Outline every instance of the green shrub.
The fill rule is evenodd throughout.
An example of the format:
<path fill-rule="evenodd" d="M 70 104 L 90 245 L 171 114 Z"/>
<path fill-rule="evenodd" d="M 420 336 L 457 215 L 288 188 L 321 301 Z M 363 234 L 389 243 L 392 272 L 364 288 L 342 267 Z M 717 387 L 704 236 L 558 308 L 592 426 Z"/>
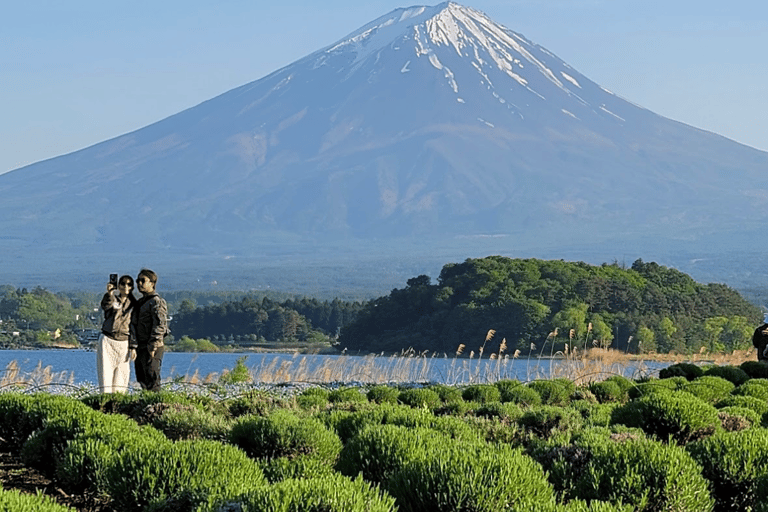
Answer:
<path fill-rule="evenodd" d="M 680 443 L 684 443 L 701 436 L 711 434 L 720 427 L 717 411 L 713 406 L 687 393 L 678 391 L 669 393 L 654 393 L 615 408 L 612 415 L 612 424 L 620 423 L 630 427 L 638 427 L 648 434 L 655 436 L 662 441 L 671 437 Z"/>
<path fill-rule="evenodd" d="M 315 478 L 327 476 L 335 473 L 333 466 L 327 464 L 327 462 L 315 457 L 301 455 L 293 457 L 280 457 L 267 460 L 262 460 L 260 464 L 265 477 L 269 483 L 274 483 L 293 478 L 298 479 Z"/>
<path fill-rule="evenodd" d="M 205 439 L 225 441 L 231 428 L 231 421 L 226 417 L 202 410 L 192 406 L 177 408 L 170 408 L 162 412 L 160 416 L 153 419 L 152 426 L 161 431 L 171 440 L 182 440 Z"/>
<path fill-rule="evenodd" d="M 434 391 L 438 394 L 440 398 L 443 403 L 447 403 L 454 402 L 462 400 L 462 392 L 458 388 L 454 386 L 450 386 L 442 384 L 433 384 L 428 386 L 427 385 L 427 389 Z"/>
<path fill-rule="evenodd" d="M 732 432 L 723 432 L 706 439 L 691 443 L 686 448 L 703 469 L 703 474 L 711 483 L 718 510 L 727 511 L 751 511 L 755 508 L 758 479 L 768 473 L 768 430 L 758 428 Z"/>
<path fill-rule="evenodd" d="M 654 393 L 661 392 L 661 393 L 678 390 L 680 386 L 688 383 L 688 380 L 684 377 L 670 377 L 662 379 L 653 379 L 643 382 L 637 384 L 628 390 L 628 397 L 631 399 L 635 399 Z"/>
<path fill-rule="evenodd" d="M 598 401 L 597 397 L 586 387 L 582 386 L 577 388 L 571 396 L 571 401 L 581 401 L 588 402 L 596 404 Z"/>
<path fill-rule="evenodd" d="M 504 445 L 470 444 L 453 441 L 439 444 L 436 448 L 429 450 L 424 457 L 416 459 L 391 475 L 384 483 L 384 487 L 396 500 L 398 510 L 403 512 L 442 511 L 451 512 L 461 510 L 483 512 L 496 512 L 502 510 L 537 510 L 537 504 L 550 504 L 554 502 L 554 492 L 539 464 L 519 450 Z"/>
<path fill-rule="evenodd" d="M 391 386 L 377 385 L 368 390 L 366 394 L 368 401 L 379 404 L 384 403 L 396 404 L 398 400 L 399 390 Z"/>
<path fill-rule="evenodd" d="M 523 412 L 520 406 L 514 403 L 491 402 L 486 404 L 480 405 L 475 411 L 475 415 L 479 417 L 492 418 L 496 418 L 505 422 L 515 421 L 522 416 Z"/>
<path fill-rule="evenodd" d="M 393 472 L 403 467 L 412 461 L 426 456 L 428 452 L 437 448 L 441 444 L 449 441 L 448 437 L 438 434 L 433 430 L 424 427 L 408 428 L 402 426 L 390 424 L 386 425 L 374 425 L 366 427 L 344 445 L 336 467 L 339 472 L 348 476 L 355 476 L 360 473 L 369 482 L 382 482 Z"/>
<path fill-rule="evenodd" d="M 448 415 L 461 417 L 478 408 L 480 404 L 473 402 L 467 402 L 460 398 L 458 400 L 445 403 L 441 406 L 434 410 L 434 414 L 439 415 Z"/>
<path fill-rule="evenodd" d="M 752 396 L 768 403 L 768 379 L 751 379 L 733 390 L 732 395 Z"/>
<path fill-rule="evenodd" d="M 433 409 L 438 407 L 443 403 L 436 391 L 425 388 L 410 388 L 400 392 L 398 396 L 398 401 L 403 404 L 407 405 L 414 408 L 422 408 Z"/>
<path fill-rule="evenodd" d="M 300 395 L 296 397 L 297 405 L 302 409 L 311 411 L 324 409 L 329 403 L 327 397 L 322 396 L 318 395 Z"/>
<path fill-rule="evenodd" d="M 300 479 L 288 479 L 268 487 L 259 488 L 244 495 L 220 501 L 216 506 L 201 508 L 199 512 L 209 512 L 229 510 L 236 510 L 244 512 L 287 512 L 291 511 L 312 512 L 391 512 L 395 510 L 394 499 L 368 483 L 359 477 L 353 480 L 338 474 L 330 474 L 318 478 Z"/>
<path fill-rule="evenodd" d="M 761 415 L 750 409 L 743 407 L 733 406 L 718 408 L 718 414 L 724 429 L 728 431 L 741 430 L 755 426 L 760 426 L 762 422 Z M 747 421 L 749 425 L 745 425 L 738 419 L 740 418 Z"/>
<path fill-rule="evenodd" d="M 525 385 L 518 386 L 509 388 L 505 393 L 503 402 L 509 402 L 518 404 L 524 406 L 537 406 L 542 404 L 542 399 L 540 394 L 534 389 Z"/>
<path fill-rule="evenodd" d="M 277 397 L 273 394 L 259 390 L 251 390 L 233 399 L 227 403 L 227 410 L 231 416 L 236 418 L 241 416 L 252 415 L 266 415 L 276 409 L 289 408 L 288 402 L 284 399 Z"/>
<path fill-rule="evenodd" d="M 242 356 L 237 358 L 235 365 L 231 370 L 227 369 L 224 370 L 218 380 L 219 384 L 225 385 L 229 385 L 243 383 L 249 383 L 253 381 L 250 371 L 245 364 L 247 356 Z"/>
<path fill-rule="evenodd" d="M 705 371 L 705 375 L 721 377 L 731 382 L 736 386 L 739 386 L 749 380 L 749 375 L 742 369 L 740 367 L 727 365 L 728 366 L 712 366 Z"/>
<path fill-rule="evenodd" d="M 472 401 L 482 403 L 498 402 L 501 401 L 501 393 L 498 387 L 491 384 L 473 384 L 465 387 L 462 391 L 462 398 L 467 401 Z"/>
<path fill-rule="evenodd" d="M 328 394 L 328 401 L 332 403 L 367 403 L 368 399 L 359 387 L 347 387 L 333 390 Z"/>
<path fill-rule="evenodd" d="M 580 427 L 584 424 L 581 414 L 577 411 L 571 408 L 542 405 L 527 409 L 516 422 L 528 431 L 540 437 L 547 437 L 558 431 L 569 431 Z"/>
<path fill-rule="evenodd" d="M 287 456 L 312 455 L 331 465 L 335 462 L 341 449 L 341 442 L 338 435 L 330 430 L 319 419 L 308 417 L 301 417 L 291 411 L 283 410 L 276 410 L 266 417 L 258 417 L 248 416 L 240 418 L 232 427 L 229 438 L 231 443 L 241 448 L 250 456 L 257 459 L 270 459 Z"/>
<path fill-rule="evenodd" d="M 494 382 L 494 384 L 499 390 L 501 394 L 501 402 L 507 401 L 509 400 L 504 400 L 504 396 L 510 389 L 515 388 L 523 384 L 518 380 L 508 379 L 503 379 L 498 381 Z"/>
<path fill-rule="evenodd" d="M 635 387 L 636 383 L 632 380 L 628 378 L 621 375 L 612 375 L 605 380 L 608 381 L 615 382 L 620 388 L 624 394 L 624 400 L 628 399 L 628 394 L 629 390 Z"/>
<path fill-rule="evenodd" d="M 541 398 L 542 405 L 565 406 L 570 402 L 571 395 L 575 389 L 572 382 L 562 379 L 556 379 L 552 380 L 538 380 L 528 383 L 527 386 L 537 392 Z"/>
<path fill-rule="evenodd" d="M 761 416 L 768 414 L 768 402 L 752 396 L 742 395 L 732 395 L 724 398 L 715 404 L 718 409 L 735 406 L 738 407 L 743 407 L 751 409 Z"/>
<path fill-rule="evenodd" d="M 696 378 L 680 388 L 680 390 L 691 394 L 710 404 L 716 403 L 730 394 L 735 389 L 735 385 L 730 381 L 720 377 L 710 375 L 706 375 L 701 377 Z"/>
<path fill-rule="evenodd" d="M 599 441 L 588 443 L 584 446 L 589 451 L 588 460 L 583 471 L 579 472 L 574 487 L 574 497 L 588 501 L 598 499 L 633 505 L 637 512 L 670 510 L 681 512 L 704 512 L 713 510 L 713 501 L 709 493 L 707 480 L 702 476 L 700 467 L 684 449 L 674 444 L 663 444 L 652 440 L 630 438 L 623 441 Z"/>
<path fill-rule="evenodd" d="M 602 404 L 592 403 L 582 400 L 571 402 L 570 407 L 579 412 L 586 426 L 610 426 L 613 410 L 620 404 L 616 403 L 608 403 Z"/>
<path fill-rule="evenodd" d="M 615 402 L 619 402 L 624 401 L 625 393 L 618 384 L 614 381 L 605 380 L 605 381 L 591 383 L 588 388 L 594 395 L 600 403 Z"/>
<path fill-rule="evenodd" d="M 699 366 L 689 363 L 676 363 L 660 370 L 659 375 L 660 380 L 672 377 L 683 377 L 690 381 L 705 374 L 704 370 Z"/>
<path fill-rule="evenodd" d="M 51 498 L 40 493 L 35 495 L 25 494 L 15 490 L 6 490 L 0 489 L 0 510 L 10 512 L 75 512 L 75 509 L 61 505 L 56 502 Z"/>
<path fill-rule="evenodd" d="M 155 443 L 135 443 L 123 447 L 114 461 L 106 470 L 106 489 L 115 507 L 120 510 L 165 511 L 191 510 L 200 504 L 212 501 L 224 496 L 235 496 L 267 484 L 260 467 L 240 449 L 217 442 L 204 440 Z"/>
<path fill-rule="evenodd" d="M 739 367 L 751 378 L 768 379 L 768 364 L 761 361 L 744 361 Z"/>

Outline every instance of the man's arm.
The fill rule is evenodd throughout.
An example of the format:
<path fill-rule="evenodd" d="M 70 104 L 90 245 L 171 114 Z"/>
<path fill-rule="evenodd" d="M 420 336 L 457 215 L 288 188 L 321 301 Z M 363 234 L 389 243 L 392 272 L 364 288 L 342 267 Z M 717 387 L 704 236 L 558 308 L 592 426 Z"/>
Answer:
<path fill-rule="evenodd" d="M 149 350 L 153 353 L 159 347 L 164 345 L 163 339 L 168 329 L 167 318 L 167 305 L 164 299 L 157 297 L 151 302 L 152 314 L 152 328 L 148 345 Z"/>

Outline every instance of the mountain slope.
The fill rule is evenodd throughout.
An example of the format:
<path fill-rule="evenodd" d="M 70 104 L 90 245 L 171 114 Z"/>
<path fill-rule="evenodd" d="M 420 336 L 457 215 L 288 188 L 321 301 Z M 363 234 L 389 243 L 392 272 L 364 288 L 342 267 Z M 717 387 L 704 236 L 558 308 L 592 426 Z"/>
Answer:
<path fill-rule="evenodd" d="M 82 150 L 0 175 L 0 229 L 13 257 L 28 251 L 54 251 L 61 262 L 74 255 L 110 253 L 117 246 L 135 254 L 160 254 L 171 257 L 236 255 L 320 250 L 327 241 L 356 244 L 416 237 L 434 240 L 503 234 L 514 248 L 532 247 L 544 239 L 566 244 L 648 240 L 663 245 L 674 239 L 693 240 L 730 236 L 745 238 L 766 220 L 768 154 L 664 118 L 620 98 L 589 80 L 549 51 L 470 8 L 446 2 L 437 6 L 397 9 L 336 42 L 265 77 L 144 128 Z"/>

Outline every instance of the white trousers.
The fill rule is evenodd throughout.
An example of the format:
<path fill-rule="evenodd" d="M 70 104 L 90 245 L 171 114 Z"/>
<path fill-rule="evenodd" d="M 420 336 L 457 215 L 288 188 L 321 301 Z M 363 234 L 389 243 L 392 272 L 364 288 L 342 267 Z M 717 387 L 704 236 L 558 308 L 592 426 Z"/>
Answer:
<path fill-rule="evenodd" d="M 98 385 L 101 393 L 127 392 L 130 375 L 130 361 L 128 344 L 127 340 L 121 341 L 115 340 L 101 333 L 97 347 L 97 365 Z"/>

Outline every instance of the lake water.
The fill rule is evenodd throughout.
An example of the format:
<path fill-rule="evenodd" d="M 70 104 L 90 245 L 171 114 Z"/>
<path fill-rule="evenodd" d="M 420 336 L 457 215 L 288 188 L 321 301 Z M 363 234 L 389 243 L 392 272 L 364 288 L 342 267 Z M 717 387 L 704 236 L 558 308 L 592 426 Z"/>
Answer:
<path fill-rule="evenodd" d="M 233 368 L 239 358 L 245 357 L 245 362 L 255 382 L 276 384 L 283 383 L 392 383 L 435 382 L 453 385 L 512 379 L 527 381 L 554 376 L 574 379 L 580 376 L 605 377 L 616 374 L 632 378 L 655 374 L 668 364 L 648 361 L 629 361 L 622 364 L 590 363 L 533 357 L 503 360 L 414 357 L 331 355 L 300 355 L 269 353 L 169 353 L 164 356 L 162 371 L 163 381 L 181 380 L 194 383 L 216 382 L 222 373 Z M 96 385 L 96 352 L 81 350 L 0 350 L 0 381 L 8 377 L 14 362 L 25 382 L 34 385 L 46 385 L 50 383 L 81 385 Z M 131 367 L 131 382 L 135 386 L 135 376 Z"/>

